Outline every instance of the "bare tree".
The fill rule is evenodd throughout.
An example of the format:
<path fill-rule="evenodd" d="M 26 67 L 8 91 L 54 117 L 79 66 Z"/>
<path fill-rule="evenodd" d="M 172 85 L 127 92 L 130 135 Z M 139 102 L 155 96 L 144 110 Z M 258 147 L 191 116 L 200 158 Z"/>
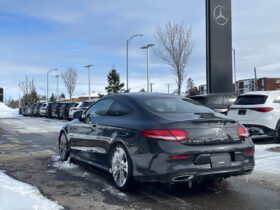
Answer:
<path fill-rule="evenodd" d="M 23 93 L 23 95 L 22 99 L 24 103 L 25 104 L 37 102 L 39 98 L 38 97 L 35 84 L 33 79 L 30 80 L 26 75 L 26 77 L 25 81 L 20 82 L 20 87 Z"/>
<path fill-rule="evenodd" d="M 180 24 L 170 22 L 163 26 L 158 26 L 156 30 L 157 47 L 155 49 L 155 54 L 171 67 L 171 71 L 176 77 L 176 81 L 178 89 L 178 95 L 180 95 L 183 81 L 185 77 L 185 68 L 194 45 L 192 41 L 192 30 L 190 26 L 186 28 L 183 22 Z"/>
<path fill-rule="evenodd" d="M 61 73 L 61 76 L 64 82 L 64 84 L 66 88 L 68 93 L 69 93 L 70 99 L 72 102 L 72 96 L 75 89 L 77 77 L 77 70 L 75 68 L 71 67 L 69 68 L 63 73 Z"/>

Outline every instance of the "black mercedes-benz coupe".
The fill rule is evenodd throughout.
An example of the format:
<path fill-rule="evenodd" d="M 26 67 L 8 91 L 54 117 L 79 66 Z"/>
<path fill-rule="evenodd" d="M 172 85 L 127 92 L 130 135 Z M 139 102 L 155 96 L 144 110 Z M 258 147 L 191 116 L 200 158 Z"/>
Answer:
<path fill-rule="evenodd" d="M 116 185 L 120 190 L 125 190 L 132 186 L 133 180 L 148 182 L 191 182 L 203 179 L 213 179 L 217 177 L 227 177 L 251 173 L 254 167 L 254 145 L 246 129 L 239 123 L 190 100 L 185 100 L 179 97 L 165 94 L 143 93 L 128 93 L 106 96 L 96 102 L 85 112 L 80 111 L 75 113 L 75 119 L 67 125 L 60 131 L 58 143 L 61 160 L 67 160 L 69 156 L 80 161 L 85 162 L 110 172 Z"/>

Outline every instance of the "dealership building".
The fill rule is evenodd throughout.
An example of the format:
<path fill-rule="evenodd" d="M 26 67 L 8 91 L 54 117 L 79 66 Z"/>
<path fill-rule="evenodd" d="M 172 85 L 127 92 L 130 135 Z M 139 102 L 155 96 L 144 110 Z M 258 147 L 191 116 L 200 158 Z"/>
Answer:
<path fill-rule="evenodd" d="M 248 79 L 240 80 L 236 82 L 236 93 L 238 94 L 242 94 L 248 92 L 255 91 L 253 90 L 261 91 L 280 90 L 280 78 L 272 78 L 264 77 L 256 80 L 256 90 L 255 87 L 255 79 Z M 200 85 L 199 88 L 199 93 L 202 94 L 206 94 L 207 92 L 207 86 L 205 85 Z M 233 85 L 233 90 L 234 88 L 234 83 Z"/>

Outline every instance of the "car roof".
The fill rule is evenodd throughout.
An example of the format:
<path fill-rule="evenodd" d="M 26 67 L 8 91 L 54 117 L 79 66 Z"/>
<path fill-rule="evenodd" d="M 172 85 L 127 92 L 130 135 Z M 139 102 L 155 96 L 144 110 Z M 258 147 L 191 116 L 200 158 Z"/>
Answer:
<path fill-rule="evenodd" d="M 229 92 L 227 93 L 216 93 L 202 94 L 191 96 L 192 97 L 200 97 L 215 96 L 226 96 L 237 95 L 235 93 Z"/>
<path fill-rule="evenodd" d="M 168 94 L 162 93 L 158 93 L 142 92 L 136 92 L 134 93 L 122 93 L 110 95 L 105 96 L 102 98 L 118 98 L 118 97 L 134 99 L 143 98 L 149 98 L 162 97 L 177 98 L 180 96 Z"/>

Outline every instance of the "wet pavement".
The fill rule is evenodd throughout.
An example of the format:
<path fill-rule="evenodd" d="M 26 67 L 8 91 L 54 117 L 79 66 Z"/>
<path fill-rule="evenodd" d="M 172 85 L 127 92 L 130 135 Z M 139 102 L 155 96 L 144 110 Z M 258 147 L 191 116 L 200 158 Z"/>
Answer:
<path fill-rule="evenodd" d="M 255 210 L 258 209 L 280 209 L 280 188 L 272 183 L 268 180 L 260 180 L 251 178 L 255 174 L 226 179 L 220 183 L 204 183 L 196 184 L 190 189 L 184 184 L 169 185 L 156 183 L 152 184 L 146 183 L 138 184 L 133 191 L 124 193 L 115 188 L 110 175 L 96 169 L 80 163 L 71 164 L 69 161 L 63 163 L 59 161 L 56 147 L 58 134 L 57 132 L 22 133 L 19 131 L 12 131 L 13 119 L 10 119 L 11 123 L 8 128 L 1 118 L 0 123 L 0 170 L 4 170 L 9 175 L 19 180 L 33 185 L 39 188 L 42 194 L 51 199 L 56 201 L 67 209 L 156 209 L 167 210 L 174 209 L 249 209 Z M 258 145 L 269 141 L 258 140 Z M 25 118 L 18 119 L 24 124 Z"/>

